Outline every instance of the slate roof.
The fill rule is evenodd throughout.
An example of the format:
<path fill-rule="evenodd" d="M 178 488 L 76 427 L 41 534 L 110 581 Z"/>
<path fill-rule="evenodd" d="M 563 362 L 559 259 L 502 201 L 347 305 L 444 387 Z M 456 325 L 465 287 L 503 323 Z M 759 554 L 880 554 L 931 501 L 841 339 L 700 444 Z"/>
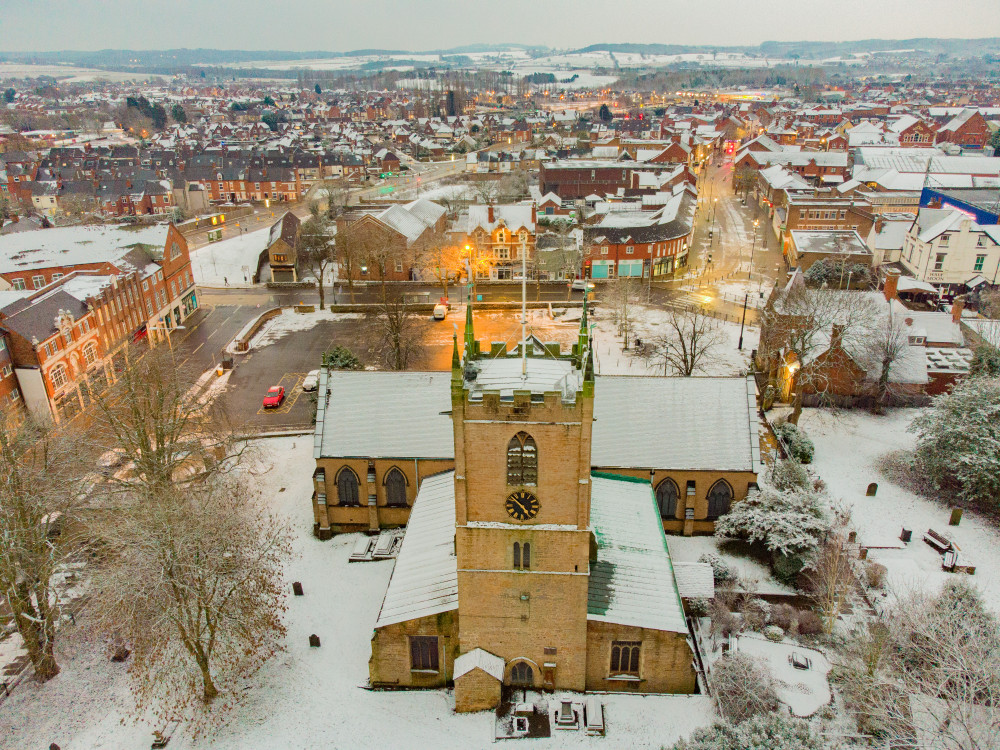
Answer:
<path fill-rule="evenodd" d="M 49 229 L 5 235 L 0 240 L 0 272 L 12 272 L 57 266 L 67 266 L 103 262 L 116 263 L 134 249 L 149 248 L 151 254 L 163 255 L 169 225 L 163 224 L 132 230 L 117 229 L 109 226 L 77 226 Z"/>
<path fill-rule="evenodd" d="M 595 386 L 595 417 L 592 440 L 592 465 L 597 467 L 748 471 L 760 471 L 759 431 L 753 378 L 597 376 Z M 355 372 L 322 370 L 313 457 L 454 458 L 454 449 L 449 372 Z"/>
<path fill-rule="evenodd" d="M 614 477 L 596 473 L 591 475 L 591 511 L 590 520 L 597 542 L 597 560 L 591 564 L 588 588 L 588 620 L 680 633 L 686 633 L 687 629 L 671 561 L 651 486 L 647 481 Z"/>
<path fill-rule="evenodd" d="M 60 288 L 39 298 L 33 299 L 23 299 L 16 301 L 4 309 L 5 319 L 1 322 L 4 328 L 18 334 L 28 341 L 35 339 L 42 342 L 57 331 L 55 320 L 61 310 L 68 310 L 78 320 L 88 313 L 88 305 Z"/>
<path fill-rule="evenodd" d="M 376 628 L 457 609 L 458 605 L 457 564 L 454 548 L 455 520 L 454 471 L 424 478 L 416 497 L 376 623 Z"/>

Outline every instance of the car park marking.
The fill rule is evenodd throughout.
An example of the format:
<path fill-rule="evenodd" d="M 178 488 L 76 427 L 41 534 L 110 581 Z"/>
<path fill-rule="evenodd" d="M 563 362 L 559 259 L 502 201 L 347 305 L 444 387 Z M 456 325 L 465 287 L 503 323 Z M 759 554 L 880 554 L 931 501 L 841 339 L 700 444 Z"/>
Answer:
<path fill-rule="evenodd" d="M 308 373 L 285 373 L 276 385 L 285 386 L 285 398 L 280 407 L 267 409 L 261 406 L 257 413 L 258 415 L 271 414 L 288 414 L 303 392 L 301 386 L 304 379 Z"/>

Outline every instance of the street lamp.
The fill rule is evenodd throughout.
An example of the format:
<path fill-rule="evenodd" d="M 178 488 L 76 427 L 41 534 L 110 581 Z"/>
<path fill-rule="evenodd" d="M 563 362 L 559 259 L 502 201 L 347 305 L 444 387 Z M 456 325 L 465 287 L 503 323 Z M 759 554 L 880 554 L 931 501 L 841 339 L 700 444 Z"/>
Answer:
<path fill-rule="evenodd" d="M 754 229 L 752 246 L 750 258 L 750 264 L 748 274 L 748 280 L 752 278 L 753 266 L 753 258 L 754 254 L 757 235 L 757 229 L 759 224 L 759 220 L 755 219 L 753 222 Z"/>
<path fill-rule="evenodd" d="M 718 197 L 713 199 L 712 214 L 712 229 L 710 233 L 710 238 L 714 241 L 714 233 L 716 218 Z"/>

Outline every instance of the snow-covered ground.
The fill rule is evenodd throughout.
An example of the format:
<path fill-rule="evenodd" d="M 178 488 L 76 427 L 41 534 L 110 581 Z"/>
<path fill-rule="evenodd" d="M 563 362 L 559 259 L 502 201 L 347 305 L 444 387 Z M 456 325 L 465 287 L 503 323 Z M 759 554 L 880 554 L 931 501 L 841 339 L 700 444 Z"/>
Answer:
<path fill-rule="evenodd" d="M 493 743 L 494 717 L 490 711 L 462 716 L 453 713 L 454 699 L 449 690 L 371 692 L 361 687 L 367 681 L 371 634 L 393 565 L 392 561 L 352 564 L 346 561 L 357 537 L 347 534 L 322 543 L 311 536 L 312 517 L 309 503 L 314 465 L 311 438 L 279 438 L 261 442 L 260 488 L 264 497 L 272 500 L 272 510 L 293 527 L 295 554 L 287 569 L 287 581 L 302 581 L 305 596 L 289 598 L 287 648 L 253 677 L 226 725 L 197 739 L 181 725 L 169 743 L 170 750 L 268 750 L 336 748 L 479 748 Z M 148 746 L 157 723 L 147 718 L 133 723 L 125 664 L 111 663 L 100 644 L 64 641 L 60 650 L 61 674 L 43 685 L 25 680 L 0 708 L 0 745 L 4 748 L 44 747 L 53 741 L 64 748 L 115 750 Z M 552 738 L 532 741 L 532 748 L 602 747 L 660 748 L 717 718 L 707 696 L 602 695 L 608 737 L 586 737 L 582 731 L 554 731 Z M 314 633 L 321 637 L 321 648 L 309 648 L 308 637 Z"/>
<path fill-rule="evenodd" d="M 597 374 L 612 375 L 664 375 L 663 360 L 644 359 L 631 349 L 627 352 L 623 352 L 623 340 L 610 316 L 610 309 L 599 309 L 594 330 L 594 343 Z M 744 326 L 742 351 L 738 349 L 740 324 L 712 318 L 718 342 L 707 354 L 697 375 L 708 376 L 726 376 L 743 374 L 748 369 L 751 351 L 757 347 L 759 340 L 759 329 L 751 326 Z M 670 311 L 657 308 L 639 306 L 635 318 L 635 332 L 629 337 L 631 347 L 636 337 L 649 341 L 653 336 L 666 334 Z"/>
<path fill-rule="evenodd" d="M 745 633 L 738 636 L 736 650 L 759 658 L 766 662 L 776 680 L 776 692 L 780 701 L 788 706 L 793 714 L 800 717 L 809 717 L 823 706 L 831 702 L 832 695 L 827 676 L 832 666 L 823 653 L 816 650 L 801 646 L 789 640 L 778 643 L 771 642 L 758 633 Z M 810 663 L 809 670 L 800 670 L 792 666 L 790 659 L 793 652 L 799 656 L 808 659 Z"/>
<path fill-rule="evenodd" d="M 249 287 L 253 285 L 253 277 L 256 272 L 260 253 L 266 249 L 269 227 L 242 234 L 232 238 L 209 244 L 190 253 L 194 279 L 198 284 L 212 286 Z"/>
<path fill-rule="evenodd" d="M 702 555 L 711 554 L 716 555 L 735 572 L 746 589 L 758 594 L 795 594 L 794 590 L 780 583 L 773 577 L 769 568 L 754 558 L 743 555 L 734 554 L 724 542 L 714 536 L 696 536 L 686 537 L 667 534 L 666 538 L 671 558 L 677 562 L 698 562 Z"/>
<path fill-rule="evenodd" d="M 880 469 L 879 461 L 887 455 L 899 451 L 912 452 L 916 436 L 905 431 L 920 409 L 895 409 L 884 416 L 875 416 L 863 411 L 836 411 L 806 409 L 799 423 L 815 443 L 814 471 L 827 483 L 831 497 L 850 506 L 861 545 L 872 547 L 868 556 L 888 568 L 888 587 L 898 593 L 935 590 L 945 582 L 959 576 L 976 586 L 991 609 L 1000 613 L 1000 532 L 990 522 L 967 510 L 958 527 L 949 526 L 950 510 L 943 504 L 923 497 L 895 483 Z M 921 539 L 930 528 L 951 538 L 961 549 L 960 564 L 977 566 L 975 576 L 941 571 L 941 556 Z M 905 545 L 898 540 L 903 526 L 913 531 L 912 541 Z M 871 481 L 879 483 L 876 497 L 866 497 L 866 488 Z"/>
<path fill-rule="evenodd" d="M 365 316 L 360 313 L 333 313 L 327 310 L 320 310 L 310 313 L 299 313 L 287 308 L 279 315 L 265 322 L 250 343 L 250 350 L 263 348 L 291 333 L 309 330 L 324 321 L 360 320 Z"/>

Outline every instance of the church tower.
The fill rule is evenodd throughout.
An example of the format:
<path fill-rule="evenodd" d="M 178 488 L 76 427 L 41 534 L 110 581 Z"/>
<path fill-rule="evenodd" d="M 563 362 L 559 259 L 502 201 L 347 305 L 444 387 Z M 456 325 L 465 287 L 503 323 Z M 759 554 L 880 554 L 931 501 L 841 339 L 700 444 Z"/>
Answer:
<path fill-rule="evenodd" d="M 458 573 L 459 653 L 482 653 L 498 666 L 502 658 L 504 684 L 584 691 L 586 681 L 588 584 L 592 554 L 596 546 L 590 526 L 591 480 L 591 440 L 594 402 L 594 378 L 585 307 L 578 341 L 569 354 L 561 354 L 557 344 L 543 344 L 529 337 L 512 353 L 501 342 L 482 352 L 473 332 L 471 304 L 467 312 L 462 358 L 455 340 L 451 387 L 455 456 L 455 549 Z M 463 684 L 456 680 L 456 703 L 462 703 Z"/>

